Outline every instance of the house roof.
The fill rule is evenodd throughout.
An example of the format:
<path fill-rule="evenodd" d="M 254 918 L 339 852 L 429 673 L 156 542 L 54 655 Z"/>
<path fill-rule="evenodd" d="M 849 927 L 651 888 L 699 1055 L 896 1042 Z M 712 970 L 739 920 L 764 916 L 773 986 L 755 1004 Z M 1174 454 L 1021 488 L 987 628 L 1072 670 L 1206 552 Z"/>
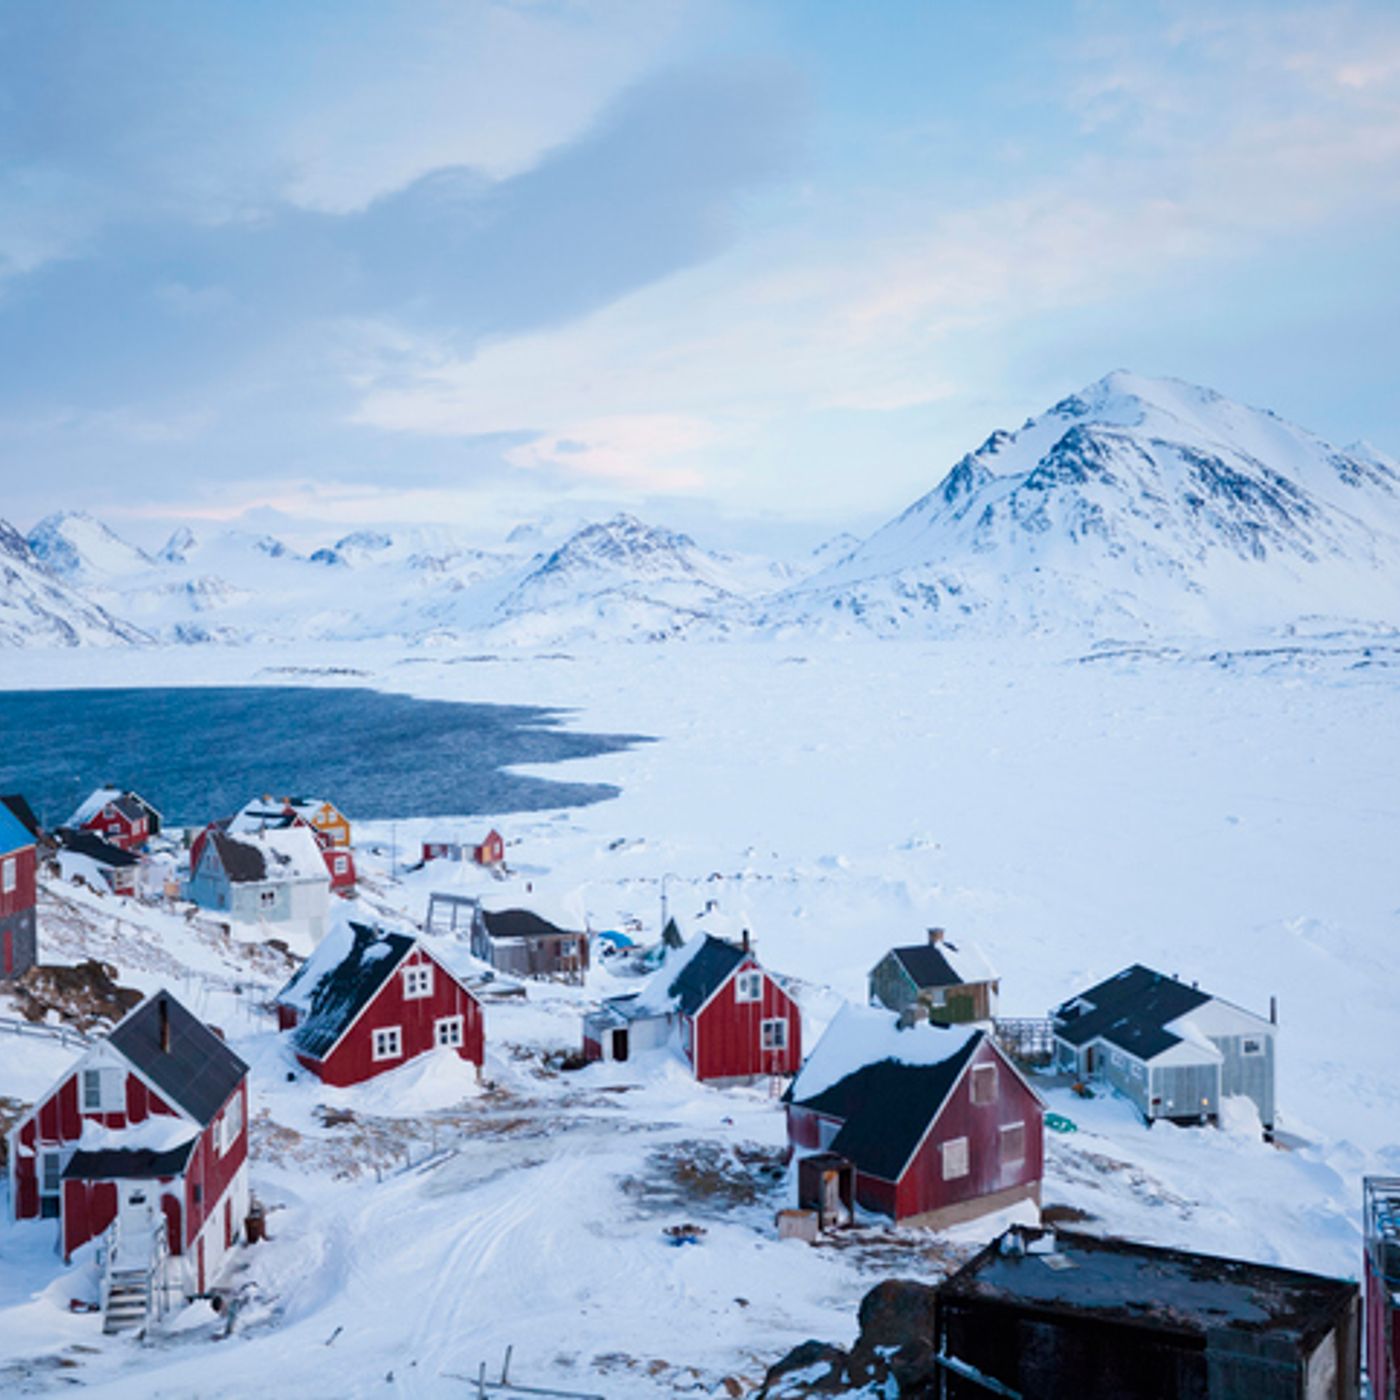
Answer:
<path fill-rule="evenodd" d="M 416 937 L 345 919 L 335 925 L 278 995 L 278 1001 L 296 1008 L 302 1016 L 291 1038 L 296 1049 L 316 1060 L 325 1058 L 414 947 Z"/>
<path fill-rule="evenodd" d="M 667 989 L 667 994 L 678 1010 L 687 1015 L 694 1015 L 750 955 L 737 945 L 704 933 L 703 941 L 680 969 L 674 973 Z M 667 971 L 663 966 L 660 975 L 665 976 Z"/>
<path fill-rule="evenodd" d="M 494 939 L 521 938 L 529 939 L 567 935 L 570 931 L 558 927 L 532 911 L 518 908 L 493 911 L 483 908 L 480 913 L 488 936 Z"/>
<path fill-rule="evenodd" d="M 898 1180 L 964 1069 L 984 1039 L 986 1032 L 974 1031 L 942 1060 L 931 1064 L 910 1064 L 887 1058 L 858 1068 L 809 1099 L 795 1100 L 802 1107 L 843 1121 L 829 1149 L 851 1160 L 860 1171 L 888 1181 Z M 905 1034 L 924 1034 L 917 1026 Z"/>
<path fill-rule="evenodd" d="M 35 844 L 35 838 L 9 806 L 6 799 L 0 802 L 0 854 L 6 854 Z"/>
<path fill-rule="evenodd" d="M 63 849 L 88 858 L 100 864 L 113 868 L 127 868 L 140 864 L 140 855 L 112 844 L 93 830 L 66 828 L 58 829 L 56 834 Z"/>
<path fill-rule="evenodd" d="M 111 1031 L 107 1042 L 122 1054 L 166 1098 L 207 1127 L 247 1073 L 249 1067 L 220 1038 L 167 991 L 162 990 L 144 1000 Z M 161 1009 L 163 1004 L 169 1018 L 169 1050 L 161 1048 Z"/>
<path fill-rule="evenodd" d="M 266 829 L 248 832 L 236 837 L 217 827 L 209 829 L 208 836 L 230 881 L 234 883 L 253 883 L 326 877 L 325 864 L 315 838 L 305 826 L 294 826 L 283 829 Z"/>
<path fill-rule="evenodd" d="M 1180 1043 L 1185 1038 L 1169 1029 L 1169 1025 L 1212 999 L 1206 993 L 1138 964 L 1133 966 L 1057 1008 L 1055 1035 L 1077 1048 L 1099 1038 L 1145 1061 Z M 1089 1009 L 1076 1010 L 1075 1002 L 1089 1003 Z"/>
<path fill-rule="evenodd" d="M 73 1154 L 62 1174 L 64 1180 L 156 1179 L 179 1175 L 185 1168 L 198 1140 L 193 1137 L 181 1144 L 166 1150 L 147 1148 L 109 1148 L 90 1151 L 80 1149 Z"/>
<path fill-rule="evenodd" d="M 96 789 L 84 800 L 70 818 L 67 825 L 80 828 L 88 823 L 110 803 L 129 820 L 134 822 L 150 814 L 158 815 L 153 808 L 136 794 L 113 786 L 104 786 Z"/>
<path fill-rule="evenodd" d="M 891 955 L 897 959 L 916 986 L 923 988 L 947 987 L 994 980 L 997 974 L 977 949 L 969 943 L 955 943 L 945 939 L 938 944 L 927 943 L 891 949 Z"/>
<path fill-rule="evenodd" d="M 20 823 L 31 836 L 37 840 L 40 835 L 41 828 L 37 818 L 26 798 L 20 794 L 0 795 L 0 806 L 9 811 Z"/>

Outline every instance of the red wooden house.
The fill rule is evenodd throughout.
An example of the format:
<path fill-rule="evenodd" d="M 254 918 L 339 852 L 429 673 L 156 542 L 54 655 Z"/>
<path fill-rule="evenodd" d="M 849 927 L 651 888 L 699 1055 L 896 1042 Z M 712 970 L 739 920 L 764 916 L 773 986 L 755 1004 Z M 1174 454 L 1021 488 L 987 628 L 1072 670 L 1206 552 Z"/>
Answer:
<path fill-rule="evenodd" d="M 903 1222 L 942 1228 L 1028 1200 L 1039 1204 L 1043 1162 L 1043 1101 L 986 1031 L 902 1023 L 894 1015 L 849 1005 L 840 1012 L 785 1097 L 791 1147 L 845 1160 L 854 1169 L 855 1199 L 867 1209 Z"/>
<path fill-rule="evenodd" d="M 634 1049 L 668 1043 L 674 1033 L 680 1050 L 698 1081 L 738 1082 L 762 1076 L 793 1075 L 801 1063 L 801 1013 L 795 1002 L 754 956 L 746 934 L 739 945 L 704 933 L 692 939 L 669 966 L 664 964 L 640 994 L 606 1000 L 601 1010 L 584 1019 L 584 1052 L 588 1059 L 627 1059 Z"/>
<path fill-rule="evenodd" d="M 105 1038 L 92 1045 L 9 1133 L 11 1205 L 16 1219 L 57 1218 L 64 1258 L 92 1240 L 106 1236 L 109 1275 L 120 1269 L 155 1277 L 155 1294 L 166 1288 L 191 1296 L 205 1291 L 242 1233 L 248 1207 L 247 1066 L 223 1041 L 164 990 L 136 1006 Z M 141 1325 L 160 1303 L 150 1292 L 140 1300 L 110 1296 L 107 1324 Z"/>
<path fill-rule="evenodd" d="M 433 1049 L 452 1048 L 462 1059 L 481 1067 L 484 1051 L 482 1007 L 470 991 L 415 937 L 346 920 L 332 930 L 277 996 L 279 1028 L 292 1031 L 291 1044 L 299 1062 L 327 1083 L 342 1087 L 363 1082 Z"/>
<path fill-rule="evenodd" d="M 7 804 L 0 806 L 0 978 L 8 979 L 19 976 L 37 961 L 36 872 L 37 847 L 34 836 Z"/>
<path fill-rule="evenodd" d="M 71 828 L 93 831 L 110 843 L 128 851 L 134 851 L 144 847 L 149 838 L 160 831 L 161 814 L 136 793 L 113 787 L 102 787 L 95 790 L 78 808 L 65 825 Z"/>
<path fill-rule="evenodd" d="M 450 835 L 438 833 L 430 835 L 423 840 L 421 848 L 421 859 L 423 863 L 436 860 L 463 861 L 468 860 L 480 866 L 494 866 L 504 863 L 504 844 L 502 836 L 493 827 L 480 843 L 475 844 L 463 842 Z"/>

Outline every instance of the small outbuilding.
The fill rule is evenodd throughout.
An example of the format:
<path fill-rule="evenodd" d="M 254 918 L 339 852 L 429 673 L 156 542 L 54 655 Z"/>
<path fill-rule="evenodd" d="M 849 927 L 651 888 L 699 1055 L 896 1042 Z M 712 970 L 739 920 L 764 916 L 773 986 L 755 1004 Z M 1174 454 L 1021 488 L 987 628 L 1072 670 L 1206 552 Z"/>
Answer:
<path fill-rule="evenodd" d="M 798 1153 L 816 1152 L 852 1164 L 856 1199 L 863 1208 L 905 1223 L 940 1229 L 1027 1201 L 1038 1208 L 1043 1170 L 1043 1101 L 984 1028 L 938 1026 L 848 1004 L 839 1012 L 784 1097 L 790 1146 Z"/>
<path fill-rule="evenodd" d="M 927 942 L 891 949 L 869 973 L 869 1003 L 899 1013 L 916 1004 L 926 1012 L 928 1019 L 941 1025 L 988 1021 L 995 1017 L 1000 980 L 989 962 L 971 942 L 960 938 L 956 943 L 948 939 L 943 928 L 929 928 Z"/>
<path fill-rule="evenodd" d="M 325 1082 L 340 1087 L 360 1083 L 435 1049 L 448 1049 L 479 1068 L 485 1055 L 481 1004 L 460 979 L 415 936 L 351 920 L 340 920 L 276 997 L 280 1029 L 291 1031 L 291 1044 L 299 1062 Z"/>
<path fill-rule="evenodd" d="M 504 861 L 504 842 L 500 833 L 492 828 L 480 842 L 463 841 L 458 835 L 447 832 L 433 832 L 423 839 L 421 846 L 421 859 L 423 863 L 438 860 L 462 862 L 468 861 L 481 866 L 492 867 L 501 865 Z"/>
<path fill-rule="evenodd" d="M 1184 982 L 1136 964 L 1063 1003 L 1052 1014 L 1056 1065 L 1084 1080 L 1107 1084 L 1132 1102 L 1148 1123 L 1160 1118 L 1180 1123 L 1217 1122 L 1225 1096 L 1243 1096 L 1255 1103 L 1266 1138 L 1272 1136 L 1275 1119 L 1275 1020 L 1257 1015 Z"/>
<path fill-rule="evenodd" d="M 1013 1395 L 1026 1400 L 1060 1400 L 1072 1396 L 1113 1396 L 1115 1400 L 1358 1400 L 1360 1315 L 1357 1284 L 1289 1269 L 1069 1232 L 1013 1227 L 937 1287 L 933 1345 L 943 1372 L 937 1394 L 949 1400 L 985 1400 L 988 1395 Z"/>
<path fill-rule="evenodd" d="M 533 910 L 515 907 L 492 909 L 478 899 L 473 906 L 470 943 L 472 953 L 498 971 L 514 976 L 556 979 L 572 983 L 583 983 L 591 961 L 588 932 L 561 928 Z"/>
<path fill-rule="evenodd" d="M 57 859 L 61 878 L 68 880 L 82 880 L 99 889 L 104 885 L 114 894 L 128 896 L 137 894 L 142 857 L 135 852 L 112 843 L 90 829 L 60 828 L 56 834 L 58 840 Z"/>

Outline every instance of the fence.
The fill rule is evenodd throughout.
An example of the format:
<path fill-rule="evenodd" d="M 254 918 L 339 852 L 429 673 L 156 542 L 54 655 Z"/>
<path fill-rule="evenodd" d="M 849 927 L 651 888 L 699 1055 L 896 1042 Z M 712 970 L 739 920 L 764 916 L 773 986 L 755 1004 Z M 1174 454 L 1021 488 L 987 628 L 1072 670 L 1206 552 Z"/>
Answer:
<path fill-rule="evenodd" d="M 32 1022 L 16 1018 L 0 1017 L 0 1035 L 7 1034 L 54 1039 L 65 1047 L 82 1048 L 90 1044 L 93 1038 L 71 1027 Z"/>
<path fill-rule="evenodd" d="M 1054 1059 L 1053 1022 L 1048 1018 L 999 1018 L 994 1021 L 994 1035 L 999 1044 L 1012 1058 L 1029 1065 L 1049 1065 Z"/>

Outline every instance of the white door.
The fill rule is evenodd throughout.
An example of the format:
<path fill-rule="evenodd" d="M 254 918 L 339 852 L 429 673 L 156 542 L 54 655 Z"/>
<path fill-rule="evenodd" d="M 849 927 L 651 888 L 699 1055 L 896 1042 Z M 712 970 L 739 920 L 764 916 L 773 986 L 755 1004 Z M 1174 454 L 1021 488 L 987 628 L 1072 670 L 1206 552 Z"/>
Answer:
<path fill-rule="evenodd" d="M 156 1218 L 156 1191 L 153 1183 L 139 1182 L 118 1182 L 118 1251 L 127 1261 L 148 1260 L 152 1252 Z"/>

